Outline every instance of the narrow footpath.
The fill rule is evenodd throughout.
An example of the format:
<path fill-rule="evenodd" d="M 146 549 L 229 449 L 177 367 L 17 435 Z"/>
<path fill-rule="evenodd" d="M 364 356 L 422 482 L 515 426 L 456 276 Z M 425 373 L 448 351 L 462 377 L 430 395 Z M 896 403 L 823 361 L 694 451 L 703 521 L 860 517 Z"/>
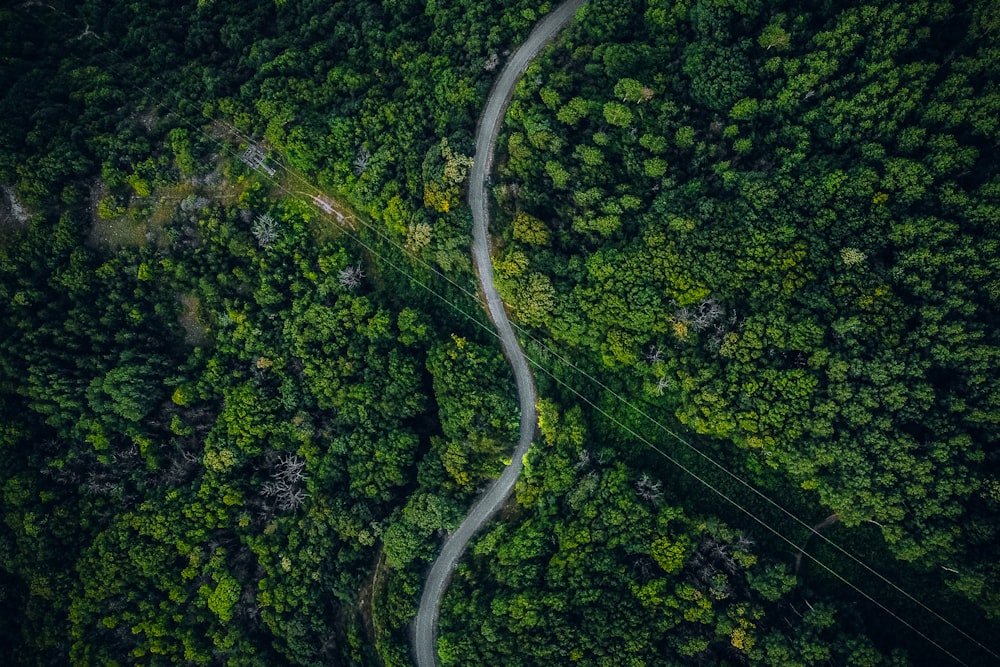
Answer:
<path fill-rule="evenodd" d="M 586 0 L 567 0 L 540 21 L 522 45 L 511 55 L 488 97 L 477 127 L 475 159 L 469 183 L 468 197 L 473 216 L 473 234 L 472 253 L 482 292 L 486 299 L 490 316 L 497 330 L 504 353 L 512 367 L 518 389 L 520 406 L 520 435 L 511 463 L 473 506 L 458 528 L 446 540 L 428 575 L 414 622 L 414 653 L 418 667 L 433 667 L 437 664 L 436 631 L 440 603 L 454 569 L 473 535 L 494 515 L 507 499 L 523 467 L 523 460 L 534 438 L 537 419 L 535 407 L 536 393 L 529 365 L 512 328 L 494 284 L 490 252 L 487 182 L 493 159 L 494 147 L 502 120 L 515 85 L 531 61 L 574 17 L 577 10 Z"/>

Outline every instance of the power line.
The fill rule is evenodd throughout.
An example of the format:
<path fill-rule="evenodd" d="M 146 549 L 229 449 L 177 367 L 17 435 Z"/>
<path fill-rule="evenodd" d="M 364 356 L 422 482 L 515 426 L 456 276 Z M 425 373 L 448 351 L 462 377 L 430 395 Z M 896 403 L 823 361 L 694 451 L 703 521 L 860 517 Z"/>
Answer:
<path fill-rule="evenodd" d="M 605 410 L 540 364 L 531 360 L 533 364 L 566 389 L 611 421 L 690 476 L 724 500 L 738 509 L 787 544 L 807 556 L 829 573 L 902 624 L 960 664 L 967 665 L 964 661 L 930 637 L 824 563 L 805 551 L 765 521 L 675 458 Z"/>
<path fill-rule="evenodd" d="M 915 604 L 947 625 L 991 655 L 1000 659 L 999 655 L 850 552 L 757 488 L 633 403 L 627 398 L 561 355 L 520 325 L 513 324 L 520 334 L 540 346 L 567 367 L 589 380 L 623 404 L 682 444 L 697 455 L 815 535 Z M 958 661 L 962 661 L 907 622 L 900 618 L 859 588 L 849 582 L 829 567 L 795 545 L 787 538 L 755 515 L 749 514 L 757 521 L 808 557 L 863 596 L 891 614 L 922 637 Z M 747 510 L 673 458 L 668 456 L 641 436 L 642 441 L 699 482 L 744 512 L 750 514 Z M 463 293 L 475 299 L 476 295 L 418 256 L 412 256 L 421 264 Z M 360 218 L 361 224 L 405 254 L 405 249 L 376 226 Z M 307 187 L 316 187 L 299 174 L 275 159 L 274 163 L 283 171 Z M 542 368 L 539 362 L 524 353 L 526 358 L 534 365 Z M 561 381 L 557 380 L 582 399 L 581 394 Z M 493 329 L 488 329 L 494 336 L 500 338 Z M 636 434 L 633 430 L 625 426 L 629 433 Z M 410 279 L 419 282 L 415 278 L 406 273 Z M 607 416 L 606 412 L 598 408 L 601 413 Z M 547 369 L 543 369 L 549 375 L 553 375 Z M 583 399 L 592 405 L 590 399 Z"/>
<path fill-rule="evenodd" d="M 562 364 L 604 390 L 634 412 L 679 442 L 692 452 L 809 531 L 928 613 L 995 658 L 1000 659 L 999 655 L 963 630 L 790 511 L 626 398 L 554 350 L 544 341 L 540 340 L 524 327 L 515 323 L 515 327 L 520 334 L 554 356 Z M 313 206 L 322 216 L 336 215 L 339 219 L 338 228 L 354 242 L 395 270 L 498 339 L 499 334 L 398 264 L 381 254 L 367 242 L 343 226 L 343 217 L 337 212 L 331 212 L 316 200 L 325 194 L 300 174 L 272 157 L 271 162 L 314 193 L 291 191 L 276 178 L 273 169 L 267 167 L 265 178 L 288 197 L 303 194 L 312 197 L 306 203 Z M 799 549 L 791 540 L 690 469 L 594 403 L 525 353 L 526 359 L 614 423 L 628 432 L 710 490 L 746 514 L 789 545 Z M 481 305 L 478 295 L 461 285 L 419 256 L 411 255 L 395 240 L 378 227 L 357 216 L 351 216 L 368 230 Z M 832 575 L 961 664 L 965 663 L 943 647 L 825 564 L 802 550 L 809 557 Z M 177 119 L 218 146 L 223 151 L 238 159 L 244 157 L 223 140 L 217 139 L 179 113 L 174 113 Z M 154 94 L 146 87 L 131 81 L 131 86 L 146 95 L 151 101 L 169 110 L 172 106 L 165 97 Z M 213 119 L 256 149 L 257 145 L 253 139 L 223 119 Z M 107 47 L 105 51 L 127 66 L 131 64 L 113 48 Z M 252 160 L 264 168 L 263 153 L 251 150 Z M 82 36 L 92 36 L 105 45 L 107 40 L 89 29 L 88 25 Z M 82 21 L 48 5 L 34 5 L 44 6 L 74 21 Z M 153 76 L 155 82 L 161 77 Z"/>
<path fill-rule="evenodd" d="M 826 535 L 751 484 L 662 423 L 634 404 L 625 397 L 545 345 L 546 350 L 556 356 L 563 364 L 568 366 L 607 392 L 647 421 L 670 436 L 729 477 L 784 514 L 832 547 L 918 606 L 1000 661 L 1000 655 L 989 648 L 892 581 L 855 555 L 832 540 Z M 524 332 L 519 325 L 518 330 Z M 531 336 L 532 341 L 538 341 Z"/>
<path fill-rule="evenodd" d="M 556 357 L 561 363 L 590 380 L 706 460 L 841 552 L 912 601 L 954 629 L 988 653 L 998 658 L 997 654 L 863 562 L 734 473 L 636 406 L 619 393 L 613 390 L 553 350 L 545 343 L 536 338 L 519 325 L 515 325 L 518 331 Z M 720 497 L 734 506 L 786 543 L 800 551 L 833 576 L 960 664 L 967 664 L 940 644 L 824 563 L 800 547 L 769 524 L 706 480 L 601 408 L 574 388 L 558 378 L 540 363 L 525 353 L 528 360 L 582 400 Z M 454 310 L 499 339 L 497 332 L 460 308 L 456 304 L 386 257 L 355 235 L 345 230 L 346 235 L 414 283 L 443 301 Z M 476 295 L 455 282 L 432 265 L 417 256 L 416 260 L 462 292 L 476 300 Z M 362 218 L 357 218 L 360 223 L 400 251 L 406 252 L 396 241 Z M 272 160 L 282 170 L 308 187 L 315 187 L 298 174 L 277 160 Z M 267 177 L 277 187 L 289 195 L 295 194 L 283 186 L 270 173 Z M 321 213 L 325 213 L 317 203 L 311 202 Z"/>
<path fill-rule="evenodd" d="M 544 341 L 540 340 L 524 327 L 512 322 L 514 328 L 524 337 L 538 345 L 566 366 L 613 396 L 624 405 L 680 443 L 685 447 L 801 526 L 928 613 L 951 628 L 983 650 L 999 660 L 1000 655 L 988 647 L 865 562 L 775 500 L 710 456 L 628 399 L 554 350 Z M 477 295 L 456 282 L 419 256 L 411 257 L 460 291 L 478 301 Z M 406 253 L 405 249 L 378 227 L 359 217 L 361 224 L 400 251 Z M 275 159 L 274 164 L 307 187 L 316 187 L 299 174 Z M 839 579 L 843 578 L 815 559 L 809 556 L 815 561 L 835 575 Z M 704 481 L 682 466 L 683 470 L 699 481 Z M 525 353 L 525 357 L 534 364 L 538 363 Z M 852 586 L 861 594 L 870 599 L 867 594 Z M 719 492 L 713 487 L 709 487 L 714 491 Z"/>
<path fill-rule="evenodd" d="M 752 484 L 655 418 L 633 402 L 563 356 L 520 324 L 513 323 L 514 328 L 525 338 L 535 343 L 566 366 L 607 392 L 644 419 L 673 438 L 696 455 L 710 464 L 811 533 L 915 604 L 1000 661 L 999 655 L 864 561 L 849 551 Z M 459 284 L 421 257 L 415 255 L 411 257 L 460 291 L 477 300 L 477 295 Z M 405 249 L 378 227 L 360 218 L 361 224 L 400 251 L 405 253 Z M 275 159 L 274 163 L 286 173 L 307 187 L 316 189 L 314 185 L 299 174 Z M 239 134 L 239 130 L 222 120 L 230 129 Z M 525 354 L 530 361 L 536 362 Z"/>

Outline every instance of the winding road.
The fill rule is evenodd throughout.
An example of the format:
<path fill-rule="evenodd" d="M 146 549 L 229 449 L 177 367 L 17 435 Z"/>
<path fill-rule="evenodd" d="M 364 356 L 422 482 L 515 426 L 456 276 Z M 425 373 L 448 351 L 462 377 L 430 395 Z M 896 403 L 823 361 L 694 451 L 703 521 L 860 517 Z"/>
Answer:
<path fill-rule="evenodd" d="M 477 127 L 475 159 L 469 183 L 468 198 L 473 216 L 473 232 L 472 253 L 482 292 L 486 297 L 489 313 L 498 333 L 503 351 L 512 367 L 518 389 L 520 406 L 520 435 L 511 463 L 472 507 L 459 527 L 446 540 L 428 575 L 414 622 L 414 651 L 418 667 L 436 666 L 436 626 L 441 601 L 454 569 L 473 535 L 497 512 L 509 495 L 523 467 L 523 460 L 534 437 L 537 420 L 535 407 L 536 394 L 530 368 L 506 314 L 503 303 L 494 286 L 488 233 L 489 215 L 486 182 L 493 160 L 494 147 L 502 120 L 516 83 L 531 61 L 572 19 L 586 0 L 567 0 L 539 22 L 522 45 L 511 55 L 490 93 Z"/>

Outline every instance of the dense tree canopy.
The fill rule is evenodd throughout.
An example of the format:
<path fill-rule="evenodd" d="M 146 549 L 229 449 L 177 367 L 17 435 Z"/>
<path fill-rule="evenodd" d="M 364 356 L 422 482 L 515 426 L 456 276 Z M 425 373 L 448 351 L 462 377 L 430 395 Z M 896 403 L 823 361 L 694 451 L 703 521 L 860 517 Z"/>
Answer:
<path fill-rule="evenodd" d="M 229 0 L 53 3 L 0 8 L 0 603 L 0 648 L 13 664 L 410 664 L 407 629 L 428 563 L 475 496 L 509 459 L 519 419 L 513 384 L 479 305 L 461 291 L 472 285 L 466 188 L 477 116 L 496 72 L 552 2 Z M 617 392 L 795 510 L 836 518 L 837 535 L 905 572 L 907 587 L 985 642 L 1000 615 L 998 505 L 1000 255 L 998 251 L 999 15 L 991 2 L 764 3 L 757 0 L 590 0 L 565 38 L 528 68 L 509 107 L 493 180 L 496 283 L 540 368 L 539 437 L 512 502 L 470 550 L 443 605 L 439 655 L 442 664 L 609 664 L 900 665 L 938 660 L 914 635 L 880 628 L 881 612 L 644 448 L 637 437 L 652 427 L 610 393 Z M 860 579 L 862 569 L 833 553 L 848 578 Z M 252 143 L 267 169 L 239 159 Z M 602 379 L 600 392 L 561 358 Z M 752 493 L 726 488 L 756 512 Z"/>
<path fill-rule="evenodd" d="M 715 519 L 692 518 L 665 498 L 662 481 L 615 460 L 611 451 L 592 439 L 577 407 L 563 414 L 557 405 L 546 400 L 541 406 L 544 442 L 533 454 L 527 471 L 518 488 L 518 522 L 501 524 L 485 534 L 473 548 L 472 563 L 462 567 L 444 605 L 447 611 L 438 648 L 443 665 L 477 662 L 519 665 L 544 665 L 571 662 L 604 665 L 685 664 L 821 665 L 827 664 L 908 665 L 903 654 L 884 655 L 856 628 L 857 618 L 836 620 L 837 612 L 828 602 L 798 598 L 791 592 L 797 583 L 789 565 L 761 557 L 751 535 L 735 531 Z"/>
<path fill-rule="evenodd" d="M 406 251 L 459 273 L 468 267 L 463 216 L 446 207 L 424 207 L 424 189 L 438 187 L 454 206 L 460 199 L 462 148 L 494 66 L 486 65 L 533 23 L 517 4 L 469 10 L 464 5 L 257 3 L 122 4 L 89 2 L 74 6 L 29 5 L 0 12 L 4 34 L 3 161 L 4 205 L 0 254 L 0 404 L 3 410 L 2 469 L 5 653 L 20 663 L 167 661 L 191 663 L 274 664 L 368 663 L 405 654 L 405 609 L 413 606 L 412 582 L 433 553 L 437 530 L 453 525 L 475 487 L 498 470 L 517 417 L 502 356 L 476 339 L 480 333 L 389 272 L 299 199 L 234 159 L 251 135 L 298 173 L 337 191 L 365 214 L 386 219 L 385 229 Z M 382 242 L 380 252 L 403 262 L 401 250 Z M 371 602 L 403 612 L 372 614 Z M 399 575 L 372 591 L 392 567 Z"/>
<path fill-rule="evenodd" d="M 594 3 L 587 5 L 566 44 L 532 67 L 511 107 L 497 199 L 513 220 L 497 267 L 518 316 L 566 348 L 590 353 L 635 392 L 645 388 L 691 430 L 715 437 L 723 457 L 727 444 L 741 449 L 744 472 L 779 469 L 788 482 L 810 490 L 847 525 L 876 522 L 898 559 L 958 571 L 949 583 L 994 614 L 1000 613 L 995 594 L 998 410 L 1000 398 L 997 269 L 997 54 L 991 3 L 881 3 L 815 7 L 800 3 Z M 545 244 L 535 243 L 518 228 L 524 218 L 545 230 Z M 609 20 L 629 29 L 608 33 Z"/>

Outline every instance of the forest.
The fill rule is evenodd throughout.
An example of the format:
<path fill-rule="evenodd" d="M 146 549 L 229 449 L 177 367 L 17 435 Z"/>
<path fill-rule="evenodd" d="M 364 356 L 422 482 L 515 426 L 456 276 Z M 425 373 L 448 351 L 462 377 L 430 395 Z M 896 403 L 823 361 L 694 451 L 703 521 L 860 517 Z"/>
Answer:
<path fill-rule="evenodd" d="M 526 70 L 505 117 L 492 181 L 495 278 L 536 373 L 539 432 L 511 501 L 470 547 L 443 601 L 437 642 L 440 665 L 975 665 L 1000 663 L 1000 333 L 1000 87 L 1000 10 L 993 1 L 589 0 L 563 35 Z M 409 628 L 429 564 L 476 497 L 509 461 L 520 420 L 515 386 L 475 287 L 465 195 L 478 114 L 504 61 L 554 3 L 523 0 L 198 1 L 57 1 L 0 7 L 0 651 L 14 664 L 412 665 Z"/>

